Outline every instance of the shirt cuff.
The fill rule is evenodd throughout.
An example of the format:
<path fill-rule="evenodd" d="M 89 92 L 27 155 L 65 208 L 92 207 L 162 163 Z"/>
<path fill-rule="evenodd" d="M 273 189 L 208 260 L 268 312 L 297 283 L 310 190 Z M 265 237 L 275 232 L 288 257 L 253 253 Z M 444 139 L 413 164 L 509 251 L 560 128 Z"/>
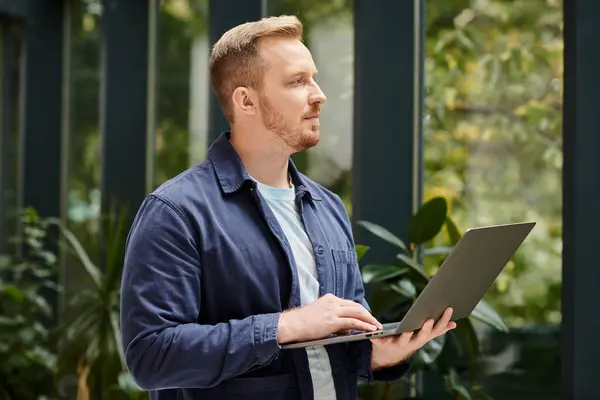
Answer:
<path fill-rule="evenodd" d="M 278 327 L 280 313 L 273 313 L 269 314 L 263 314 L 254 316 L 253 341 L 257 362 L 262 365 L 267 364 L 277 357 L 281 349 L 277 339 Z"/>

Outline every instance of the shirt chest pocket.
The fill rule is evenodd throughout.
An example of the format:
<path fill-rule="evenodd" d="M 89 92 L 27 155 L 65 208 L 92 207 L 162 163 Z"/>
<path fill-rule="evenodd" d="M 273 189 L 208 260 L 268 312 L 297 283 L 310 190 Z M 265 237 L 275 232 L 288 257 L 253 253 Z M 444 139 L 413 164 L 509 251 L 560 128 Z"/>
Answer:
<path fill-rule="evenodd" d="M 360 272 L 358 268 L 357 255 L 355 251 L 348 250 L 332 249 L 332 254 L 335 270 L 335 278 L 334 293 L 337 297 L 354 300 L 357 280 L 361 279 Z"/>

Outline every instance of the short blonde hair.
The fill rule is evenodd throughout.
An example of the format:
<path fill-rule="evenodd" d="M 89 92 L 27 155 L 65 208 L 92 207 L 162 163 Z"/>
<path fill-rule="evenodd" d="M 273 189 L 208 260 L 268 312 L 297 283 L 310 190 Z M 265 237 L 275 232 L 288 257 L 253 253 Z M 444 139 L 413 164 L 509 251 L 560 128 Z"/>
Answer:
<path fill-rule="evenodd" d="M 301 39 L 303 32 L 303 25 L 296 16 L 267 17 L 258 21 L 241 24 L 225 32 L 213 47 L 209 63 L 212 86 L 224 114 L 230 123 L 233 123 L 233 107 L 231 103 L 231 97 L 234 90 L 241 86 L 259 89 L 262 83 L 263 77 L 267 67 L 258 52 L 258 39 L 266 37 L 285 37 Z"/>

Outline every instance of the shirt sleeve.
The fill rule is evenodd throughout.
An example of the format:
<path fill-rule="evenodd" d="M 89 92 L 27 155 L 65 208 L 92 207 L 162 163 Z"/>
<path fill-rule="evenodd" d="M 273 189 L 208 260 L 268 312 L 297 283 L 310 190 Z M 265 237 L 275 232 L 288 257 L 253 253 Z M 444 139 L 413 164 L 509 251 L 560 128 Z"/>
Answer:
<path fill-rule="evenodd" d="M 281 349 L 277 341 L 279 313 L 256 315 L 239 320 L 231 320 L 214 325 L 205 325 L 198 323 L 201 305 L 201 258 L 193 231 L 181 212 L 169 202 L 152 194 L 142 204 L 128 237 L 121 288 L 121 330 L 123 346 L 127 366 L 138 385 L 146 390 L 158 390 L 166 388 L 207 388 L 257 367 L 267 364 L 277 356 Z"/>

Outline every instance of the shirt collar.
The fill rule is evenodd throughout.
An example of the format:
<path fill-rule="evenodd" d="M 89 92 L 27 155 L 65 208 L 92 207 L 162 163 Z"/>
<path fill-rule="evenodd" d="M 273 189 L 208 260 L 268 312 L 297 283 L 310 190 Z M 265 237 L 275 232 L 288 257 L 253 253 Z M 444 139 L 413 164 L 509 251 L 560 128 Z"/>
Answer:
<path fill-rule="evenodd" d="M 218 180 L 223 192 L 229 194 L 237 191 L 244 186 L 245 182 L 253 182 L 251 177 L 248 174 L 238 154 L 230 142 L 230 132 L 223 132 L 208 149 L 208 157 L 212 164 Z M 307 179 L 299 172 L 290 158 L 288 169 L 290 175 L 298 193 L 304 192 L 308 193 L 313 200 L 322 200 L 317 192 L 314 184 Z"/>

